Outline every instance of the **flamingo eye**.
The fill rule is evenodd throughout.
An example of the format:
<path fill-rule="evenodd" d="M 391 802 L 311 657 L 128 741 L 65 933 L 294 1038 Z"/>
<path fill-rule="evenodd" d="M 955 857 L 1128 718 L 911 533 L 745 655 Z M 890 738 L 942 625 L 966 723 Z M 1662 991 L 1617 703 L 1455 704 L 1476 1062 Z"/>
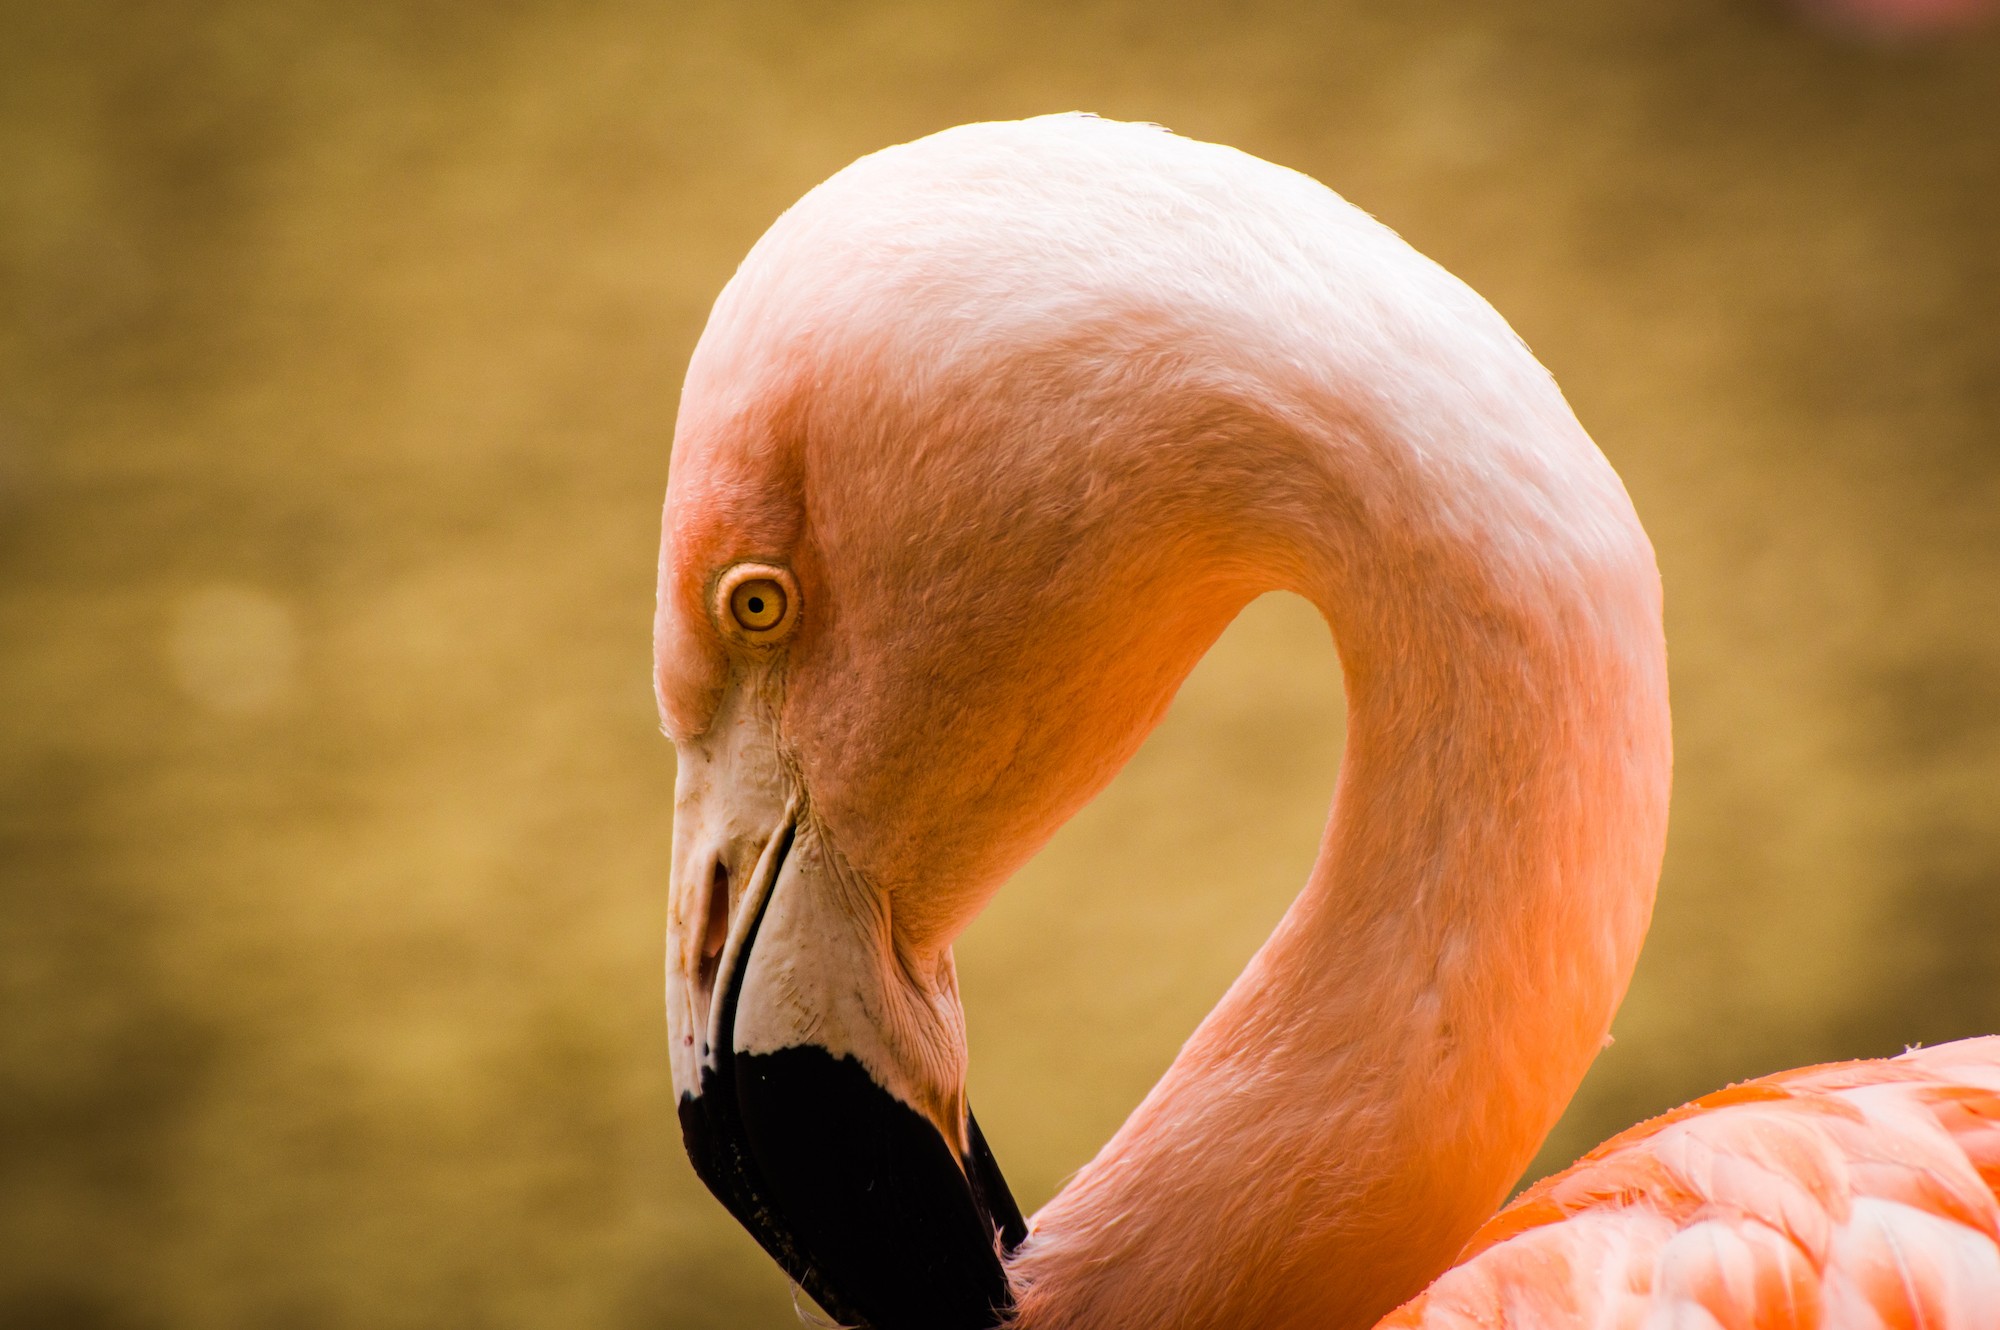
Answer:
<path fill-rule="evenodd" d="M 774 580 L 758 579 L 742 583 L 733 590 L 730 602 L 731 613 L 740 627 L 751 632 L 768 631 L 783 619 L 787 606 L 787 598 L 783 589 Z"/>
<path fill-rule="evenodd" d="M 717 618 L 725 633 L 749 645 L 767 645 L 788 636 L 796 620 L 798 598 L 795 584 L 789 572 L 769 564 L 739 564 L 725 572 L 717 588 L 716 605 Z"/>

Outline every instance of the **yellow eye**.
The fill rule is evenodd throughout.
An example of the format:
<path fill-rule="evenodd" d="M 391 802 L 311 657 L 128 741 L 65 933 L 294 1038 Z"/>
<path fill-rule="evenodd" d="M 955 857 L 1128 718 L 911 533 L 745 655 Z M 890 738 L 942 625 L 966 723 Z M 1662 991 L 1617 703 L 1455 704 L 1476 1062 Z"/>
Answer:
<path fill-rule="evenodd" d="M 750 646 L 768 646 L 787 638 L 797 623 L 800 596 L 792 573 L 781 566 L 747 561 L 728 568 L 717 582 L 713 604 L 715 619 L 725 635 Z"/>
<path fill-rule="evenodd" d="M 729 603 L 731 614 L 738 625 L 747 632 L 758 633 L 767 632 L 783 621 L 788 605 L 785 589 L 773 579 L 754 578 L 740 583 L 731 591 Z"/>

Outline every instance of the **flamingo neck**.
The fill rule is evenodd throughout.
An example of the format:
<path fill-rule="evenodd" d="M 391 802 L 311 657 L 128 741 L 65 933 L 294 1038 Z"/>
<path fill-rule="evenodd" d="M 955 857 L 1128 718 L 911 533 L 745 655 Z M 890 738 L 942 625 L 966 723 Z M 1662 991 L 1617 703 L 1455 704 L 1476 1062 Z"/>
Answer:
<path fill-rule="evenodd" d="M 1352 374 L 1322 368 L 1279 390 L 1288 424 L 1270 491 L 1308 500 L 1256 520 L 1283 548 L 1281 582 L 1316 601 L 1335 631 L 1347 686 L 1349 734 L 1332 812 L 1310 879 L 1278 928 L 1113 1140 L 1042 1210 L 1013 1266 L 1021 1328 L 1244 1325 L 1332 1328 L 1367 1325 L 1428 1283 L 1505 1197 L 1605 1041 L 1649 918 L 1663 841 L 1670 759 L 1657 569 L 1622 488 L 1539 367 L 1488 311 L 1473 318 L 1478 346 L 1426 350 L 1389 391 L 1369 367 L 1400 348 L 1363 347 Z"/>

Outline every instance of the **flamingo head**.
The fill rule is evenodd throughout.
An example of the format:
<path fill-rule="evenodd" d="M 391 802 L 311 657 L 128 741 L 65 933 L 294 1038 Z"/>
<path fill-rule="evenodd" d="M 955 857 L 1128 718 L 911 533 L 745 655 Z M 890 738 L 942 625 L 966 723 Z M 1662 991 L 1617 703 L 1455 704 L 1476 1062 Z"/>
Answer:
<path fill-rule="evenodd" d="M 1009 1304 L 1003 1257 L 1026 1229 L 965 1102 L 966 1045 L 950 943 L 1008 876 L 1131 755 L 1194 662 L 1252 593 L 1288 581 L 1286 553 L 1240 512 L 1246 491 L 1284 502 L 1201 442 L 1263 436 L 1253 394 L 1227 370 L 1225 321 L 1166 298 L 1113 200 L 1091 193 L 1116 145 L 1093 141 L 1046 164 L 1041 188 L 1003 191 L 994 180 L 1020 177 L 1006 141 L 941 137 L 862 161 L 807 196 L 759 244 L 719 300 L 690 366 L 677 424 L 660 567 L 655 686 L 678 757 L 668 974 L 673 1066 L 685 1139 L 703 1181 L 832 1315 L 885 1329 L 995 1325 Z"/>

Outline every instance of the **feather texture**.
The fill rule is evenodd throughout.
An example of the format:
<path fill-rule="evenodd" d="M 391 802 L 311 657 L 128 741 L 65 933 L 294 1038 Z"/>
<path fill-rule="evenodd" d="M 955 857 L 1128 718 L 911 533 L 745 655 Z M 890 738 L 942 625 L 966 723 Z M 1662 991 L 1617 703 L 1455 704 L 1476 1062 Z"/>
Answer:
<path fill-rule="evenodd" d="M 1736 1085 L 1632 1128 L 1529 1190 L 1480 1229 L 1455 1267 L 1380 1324 L 1386 1330 L 2000 1330 L 2000 1036 L 1912 1051 L 1894 1059 L 1841 1063 L 1796 1070 Z"/>

